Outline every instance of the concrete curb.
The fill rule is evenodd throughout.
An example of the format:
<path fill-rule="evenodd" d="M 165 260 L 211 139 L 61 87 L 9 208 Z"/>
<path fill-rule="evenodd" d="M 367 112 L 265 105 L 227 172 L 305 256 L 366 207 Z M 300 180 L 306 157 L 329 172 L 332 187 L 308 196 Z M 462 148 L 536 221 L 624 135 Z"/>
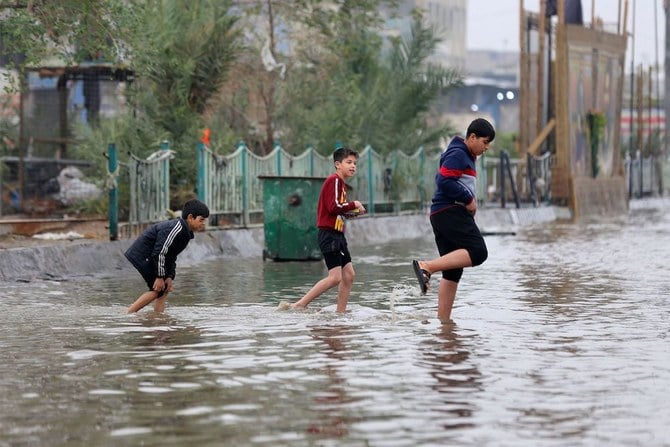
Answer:
<path fill-rule="evenodd" d="M 65 241 L 61 244 L 0 250 L 0 280 L 11 282 L 29 282 L 36 279 L 57 280 L 96 276 L 102 273 L 108 274 L 114 271 L 134 271 L 123 255 L 131 240 L 99 242 Z M 192 265 L 214 258 L 230 259 L 262 256 L 264 244 L 264 229 L 260 226 L 246 229 L 215 230 L 197 234 L 195 238 L 178 258 L 179 266 Z M 393 216 L 367 217 L 352 220 L 348 223 L 347 238 L 350 244 L 365 245 L 432 236 L 428 213 Z M 478 212 L 476 219 L 483 232 L 514 231 L 520 226 L 571 218 L 567 208 L 551 207 L 540 207 L 524 209 L 483 209 Z"/>

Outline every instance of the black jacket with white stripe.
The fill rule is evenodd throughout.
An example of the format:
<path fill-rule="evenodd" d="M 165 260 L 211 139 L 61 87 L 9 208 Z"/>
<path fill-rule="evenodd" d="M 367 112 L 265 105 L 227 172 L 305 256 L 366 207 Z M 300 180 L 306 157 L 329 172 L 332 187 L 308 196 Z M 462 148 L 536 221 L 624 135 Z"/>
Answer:
<path fill-rule="evenodd" d="M 146 268 L 147 260 L 151 260 L 151 264 L 154 268 L 155 277 L 174 279 L 176 272 L 176 258 L 186 247 L 194 235 L 183 218 L 179 218 L 157 223 L 145 230 L 128 249 L 125 253 L 126 258 L 138 269 Z"/>

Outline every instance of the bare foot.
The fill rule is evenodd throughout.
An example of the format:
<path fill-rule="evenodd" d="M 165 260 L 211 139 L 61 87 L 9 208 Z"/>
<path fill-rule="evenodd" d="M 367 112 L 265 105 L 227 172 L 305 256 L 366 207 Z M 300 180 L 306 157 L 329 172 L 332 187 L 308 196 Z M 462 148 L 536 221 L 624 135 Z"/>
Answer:
<path fill-rule="evenodd" d="M 289 302 L 283 300 L 279 302 L 277 308 L 278 311 L 286 311 L 291 309 L 291 306 Z"/>

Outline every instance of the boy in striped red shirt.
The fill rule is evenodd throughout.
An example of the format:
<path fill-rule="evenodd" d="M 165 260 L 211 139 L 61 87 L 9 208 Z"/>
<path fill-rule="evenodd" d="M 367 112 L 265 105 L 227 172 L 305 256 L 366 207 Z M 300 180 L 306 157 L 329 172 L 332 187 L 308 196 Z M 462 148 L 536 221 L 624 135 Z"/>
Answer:
<path fill-rule="evenodd" d="M 346 194 L 347 187 L 345 180 L 356 174 L 356 166 L 359 153 L 346 147 L 340 147 L 333 154 L 335 172 L 324 181 L 318 201 L 317 212 L 318 243 L 328 270 L 328 275 L 319 281 L 298 301 L 290 305 L 294 308 L 305 308 L 312 300 L 334 287 L 338 285 L 337 312 L 345 312 L 355 275 L 351 258 L 344 233 L 346 219 L 364 214 L 366 211 L 360 201 L 348 201 Z"/>

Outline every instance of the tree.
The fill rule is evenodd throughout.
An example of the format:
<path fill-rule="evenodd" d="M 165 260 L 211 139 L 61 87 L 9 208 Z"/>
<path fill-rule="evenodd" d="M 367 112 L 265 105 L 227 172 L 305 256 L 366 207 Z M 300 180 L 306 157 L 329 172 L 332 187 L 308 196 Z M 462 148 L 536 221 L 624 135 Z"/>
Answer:
<path fill-rule="evenodd" d="M 229 13 L 231 1 L 205 0 L 194 2 L 187 0 L 158 0 L 133 3 L 133 21 L 126 21 L 130 26 L 124 43 L 137 78 L 127 89 L 129 109 L 127 113 L 113 120 L 101 122 L 99 129 L 81 129 L 80 134 L 86 142 L 78 149 L 80 153 L 93 153 L 101 141 L 115 141 L 120 148 L 144 157 L 157 149 L 161 140 L 167 140 L 177 154 L 171 165 L 171 179 L 175 192 L 174 202 L 180 202 L 178 190 L 184 190 L 186 194 L 192 194 L 196 173 L 196 143 L 207 122 L 211 102 L 227 79 L 230 67 L 239 52 L 239 30 L 236 26 L 237 18 Z"/>
<path fill-rule="evenodd" d="M 174 185 L 192 190 L 195 180 L 195 144 L 204 126 L 212 127 L 214 144 L 231 147 L 236 138 L 258 143 L 259 153 L 267 152 L 278 138 L 293 152 L 300 152 L 309 144 L 328 154 L 337 140 L 361 149 L 367 143 L 383 153 L 397 148 L 410 152 L 422 145 L 435 144 L 450 129 L 443 124 L 431 125 L 426 121 L 432 104 L 439 95 L 458 82 L 458 74 L 427 62 L 437 43 L 434 32 L 416 16 L 409 38 L 383 39 L 383 11 L 393 10 L 395 0 L 203 0 L 196 2 L 188 0 L 33 0 L 28 7 L 12 10 L 1 31 L 12 43 L 4 49 L 26 53 L 26 64 L 37 63 L 49 54 L 58 53 L 64 61 L 80 62 L 93 53 L 114 64 L 128 64 L 137 75 L 127 90 L 128 112 L 114 119 L 101 121 L 98 127 L 78 130 L 84 142 L 76 151 L 84 158 L 100 157 L 100 145 L 114 140 L 120 148 L 143 156 L 154 151 L 165 138 L 177 152 L 171 177 Z M 261 54 L 274 59 L 273 66 L 287 69 L 268 70 L 267 57 L 264 63 Z"/>
<path fill-rule="evenodd" d="M 287 108 L 286 103 L 299 103 L 307 98 L 303 93 L 300 85 L 320 89 L 319 81 L 328 76 L 327 70 L 338 65 L 343 44 L 352 40 L 346 36 L 350 32 L 366 32 L 368 37 L 380 43 L 378 32 L 382 21 L 380 7 L 393 7 L 397 2 L 393 0 L 343 0 L 335 2 L 328 0 L 246 0 L 235 2 L 245 29 L 245 39 L 246 49 L 235 65 L 230 83 L 224 87 L 218 106 L 213 111 L 212 116 L 219 123 L 228 123 L 233 130 L 238 132 L 251 148 L 262 154 L 269 152 L 280 137 L 286 148 L 297 153 L 302 150 L 293 137 L 304 129 L 299 115 L 287 121 L 285 114 Z"/>
<path fill-rule="evenodd" d="M 294 143 L 301 147 L 312 144 L 324 152 L 330 151 L 334 142 L 343 140 L 355 147 L 362 147 L 368 144 L 383 153 L 396 149 L 412 152 L 422 145 L 435 145 L 452 130 L 447 124 L 429 126 L 426 119 L 432 103 L 443 93 L 461 81 L 458 72 L 431 64 L 427 60 L 438 42 L 434 30 L 424 24 L 420 16 L 416 16 L 413 21 L 411 35 L 408 39 L 398 38 L 390 40 L 388 49 L 384 52 L 380 35 L 367 28 L 339 27 L 330 42 L 330 51 L 336 56 L 321 61 L 320 65 L 303 69 L 300 74 L 292 77 L 285 93 L 284 109 L 277 115 L 283 117 L 283 124 Z"/>
<path fill-rule="evenodd" d="M 19 69 L 24 66 L 36 66 L 50 59 L 56 59 L 65 64 L 78 63 L 94 55 L 101 55 L 108 61 L 117 63 L 121 62 L 124 56 L 125 31 L 134 22 L 133 5 L 123 0 L 32 0 L 25 2 L 17 2 L 4 6 L 4 15 L 0 32 L 3 46 L 2 51 L 4 56 L 23 55 L 18 59 L 9 57 L 10 65 Z"/>

